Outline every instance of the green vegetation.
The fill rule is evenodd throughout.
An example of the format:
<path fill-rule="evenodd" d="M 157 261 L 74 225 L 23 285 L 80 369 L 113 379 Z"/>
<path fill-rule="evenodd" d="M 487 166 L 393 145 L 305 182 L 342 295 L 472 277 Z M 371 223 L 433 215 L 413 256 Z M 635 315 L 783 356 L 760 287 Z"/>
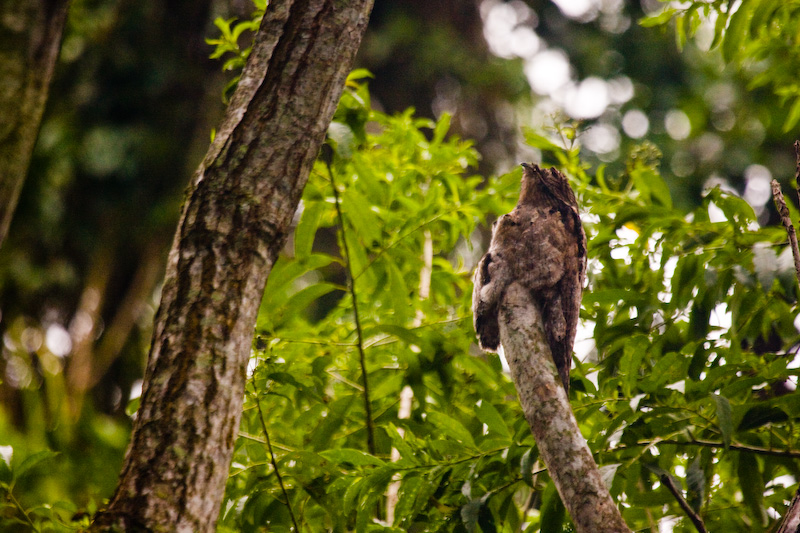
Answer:
<path fill-rule="evenodd" d="M 364 84 L 348 90 L 332 127 L 333 165 L 317 164 L 307 189 L 291 253 L 282 259 L 269 280 L 255 342 L 256 368 L 248 387 L 248 400 L 221 524 L 233 530 L 255 530 L 264 524 L 291 526 L 290 505 L 301 530 L 316 531 L 516 531 L 524 522 L 529 532 L 564 519 L 553 490 L 537 458 L 536 447 L 498 357 L 475 355 L 469 310 L 471 290 L 469 265 L 481 250 L 469 250 L 475 222 L 511 209 L 518 193 L 518 171 L 481 183 L 468 172 L 477 155 L 467 144 L 446 136 L 447 116 L 435 124 L 404 114 L 391 117 L 370 110 Z M 782 228 L 757 228 L 753 209 L 741 199 L 718 188 L 709 191 L 698 208 L 687 214 L 676 212 L 658 170 L 658 150 L 647 144 L 629 154 L 625 173 L 614 176 L 582 166 L 577 148 L 564 149 L 531 131 L 527 138 L 571 176 L 585 213 L 590 245 L 589 289 L 584 298 L 584 322 L 594 325 L 595 353 L 573 371 L 573 409 L 599 463 L 606 469 L 627 523 L 634 529 L 648 528 L 667 516 L 683 516 L 673 496 L 660 484 L 659 475 L 669 471 L 712 530 L 745 531 L 768 525 L 794 491 L 782 475 L 797 475 L 796 395 L 778 393 L 785 380 L 797 375 L 781 350 L 798 339 L 793 321 L 797 284 Z M 401 480 L 393 527 L 377 526 L 388 485 Z M 420 277 L 425 277 L 425 239 L 433 249 L 430 298 L 420 298 Z M 413 389 L 413 407 L 409 419 L 397 418 L 402 387 Z M 365 353 L 372 421 L 365 414 L 360 350 Z M 337 250 L 315 248 L 315 235 L 335 230 Z M 314 302 L 323 295 L 339 301 L 321 318 Z M 374 424 L 376 453 L 369 453 L 367 432 Z M 380 133 L 363 135 L 364 123 L 353 120 L 358 115 Z M 400 452 L 397 461 L 389 459 L 392 446 Z M 541 508 L 525 519 L 525 507 Z"/>
<path fill-rule="evenodd" d="M 258 318 L 242 423 L 219 523 L 219 531 L 442 531 L 463 532 L 570 531 L 569 519 L 544 468 L 500 358 L 476 350 L 470 315 L 471 269 L 484 250 L 488 225 L 517 202 L 520 170 L 486 178 L 478 169 L 482 157 L 474 144 L 453 134 L 450 114 L 423 119 L 412 110 L 385 113 L 373 109 L 365 69 L 352 73 L 321 155 L 305 188 L 300 215 L 285 252 L 271 273 Z M 525 130 L 525 143 L 567 174 L 579 198 L 589 243 L 588 285 L 583 301 L 580 355 L 572 371 L 571 402 L 580 426 L 631 529 L 645 531 L 672 520 L 676 532 L 695 530 L 662 480 L 669 475 L 711 531 L 767 531 L 783 515 L 800 479 L 800 397 L 797 393 L 798 287 L 784 230 L 756 211 L 726 183 L 694 196 L 712 172 L 743 168 L 739 152 L 722 161 L 706 160 L 685 180 L 660 162 L 686 149 L 660 131 L 640 140 L 625 139 L 618 157 L 605 163 L 578 142 L 590 124 L 563 120 L 546 130 Z M 126 221 L 135 220 L 144 198 L 156 198 L 144 222 L 121 231 L 137 251 L 147 247 L 145 234 L 164 233 L 174 222 L 177 184 L 146 181 L 145 193 L 133 186 L 134 164 L 160 156 L 159 143 L 177 136 L 133 128 L 107 136 L 101 125 L 116 113 L 80 109 L 95 131 L 81 142 L 67 134 L 79 121 L 57 106 L 43 132 L 38 162 L 42 177 L 21 207 L 23 220 L 39 220 L 33 230 L 12 225 L 10 247 L 1 252 L 4 408 L 0 410 L 0 526 L 3 531 L 79 531 L 113 489 L 128 436 L 128 420 L 123 411 L 149 337 L 146 326 L 125 341 L 125 354 L 91 397 L 72 393 L 62 360 L 44 340 L 49 319 L 37 298 L 75 310 L 81 293 L 77 272 L 100 288 L 90 276 L 123 251 L 95 246 L 96 218 L 71 218 L 59 211 L 60 189 L 87 171 L 104 207 L 120 200 Z M 691 2 L 644 20 L 647 26 L 675 24 L 677 41 L 699 65 L 691 82 L 692 96 L 670 102 L 684 105 L 695 132 L 713 131 L 714 113 L 737 111 L 736 126 L 722 132 L 726 147 L 747 146 L 745 164 L 764 163 L 771 150 L 753 141 L 751 119 L 760 118 L 773 142 L 800 121 L 800 90 L 790 74 L 797 71 L 797 2 L 747 0 L 731 15 L 728 2 Z M 727 61 L 742 70 L 721 74 L 727 83 L 741 75 L 755 92 L 739 94 L 724 108 L 712 112 L 698 104 L 705 92 L 722 84 L 707 65 Z M 224 68 L 238 71 L 247 57 L 238 37 L 255 26 L 218 19 L 215 58 L 231 53 Z M 112 164 L 75 169 L 68 165 L 99 142 L 140 156 L 113 158 Z M 92 22 L 79 36 L 102 31 L 103 12 L 78 1 L 73 23 Z M 715 22 L 710 57 L 701 58 L 692 41 L 708 16 Z M 82 256 L 81 260 L 39 260 L 51 246 Z M 35 229 L 44 235 L 34 251 L 18 243 Z M 395 483 L 398 497 L 388 524 L 386 491 Z M 108 282 L 120 299 L 127 286 L 112 276 Z M 157 98 L 159 83 L 148 79 L 144 86 Z M 766 92 L 782 97 L 778 103 L 760 98 Z M 410 412 L 401 416 L 403 401 L 411 396 Z M 793 138 L 779 138 L 788 153 Z"/>

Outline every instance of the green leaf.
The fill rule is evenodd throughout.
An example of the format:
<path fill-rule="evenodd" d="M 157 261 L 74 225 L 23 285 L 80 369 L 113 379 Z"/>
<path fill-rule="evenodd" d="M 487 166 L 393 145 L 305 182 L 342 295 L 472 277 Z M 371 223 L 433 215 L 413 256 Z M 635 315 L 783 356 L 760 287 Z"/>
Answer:
<path fill-rule="evenodd" d="M 357 509 L 358 502 L 358 498 L 364 483 L 365 483 L 365 478 L 361 477 L 355 477 L 347 489 L 342 499 L 343 509 L 344 514 L 348 515 Z"/>
<path fill-rule="evenodd" d="M 672 207 L 672 200 L 669 188 L 664 180 L 658 173 L 647 167 L 640 167 L 632 170 L 630 174 L 635 187 L 643 194 L 648 203 L 653 203 L 671 209 Z"/>
<path fill-rule="evenodd" d="M 557 145 L 552 141 L 546 137 L 529 128 L 523 128 L 523 132 L 526 143 L 533 147 L 541 149 L 549 152 L 556 153 L 563 152 L 563 148 Z"/>
<path fill-rule="evenodd" d="M 284 322 L 288 317 L 293 316 L 303 311 L 313 302 L 323 296 L 341 288 L 331 283 L 321 282 L 309 286 L 297 292 L 290 297 L 285 304 L 286 312 L 282 314 L 282 318 L 281 322 Z"/>
<path fill-rule="evenodd" d="M 687 501 L 695 511 L 700 512 L 702 506 L 704 502 L 704 497 L 706 482 L 706 477 L 700 462 L 699 454 L 689 465 L 686 476 L 687 488 Z"/>
<path fill-rule="evenodd" d="M 724 396 L 714 394 L 712 395 L 715 402 L 718 425 L 722 434 L 724 444 L 726 449 L 729 449 L 734 429 L 733 425 L 732 410 L 731 406 L 727 398 Z"/>
<path fill-rule="evenodd" d="M 750 15 L 750 5 L 752 2 L 744 2 L 739 4 L 739 8 L 730 16 L 730 22 L 725 33 L 724 39 L 722 43 L 722 56 L 725 62 L 731 62 L 738 54 L 742 46 L 748 39 Z"/>
<path fill-rule="evenodd" d="M 661 12 L 657 14 L 642 18 L 639 22 L 639 25 L 643 27 L 651 27 L 660 26 L 665 24 L 669 22 L 673 17 L 677 10 L 674 8 L 666 8 Z"/>
<path fill-rule="evenodd" d="M 373 210 L 373 206 L 364 195 L 363 195 L 354 187 L 348 187 L 342 195 L 342 211 L 344 216 L 350 223 L 351 228 L 355 230 L 363 242 L 362 247 L 366 246 L 367 249 L 372 249 L 381 245 L 381 232 L 383 225 L 379 218 Z"/>
<path fill-rule="evenodd" d="M 126 405 L 125 412 L 127 416 L 131 417 L 138 411 L 140 404 L 141 397 L 140 396 L 130 400 Z"/>
<path fill-rule="evenodd" d="M 268 281 L 265 293 L 265 299 L 269 299 L 271 294 L 281 291 L 285 291 L 293 281 L 308 272 L 322 268 L 327 266 L 334 261 L 334 257 L 324 254 L 312 254 L 303 259 L 295 261 L 280 259 L 273 268 Z"/>
<path fill-rule="evenodd" d="M 476 415 L 480 421 L 488 427 L 489 431 L 493 432 L 510 439 L 512 437 L 508 427 L 500 414 L 492 404 L 485 400 L 475 409 Z"/>
<path fill-rule="evenodd" d="M 472 436 L 468 430 L 458 421 L 441 412 L 433 411 L 428 413 L 428 421 L 442 434 L 471 447 L 475 447 L 475 443 Z"/>
<path fill-rule="evenodd" d="M 366 531 L 368 526 L 372 521 L 373 514 L 377 503 L 383 495 L 392 478 L 394 472 L 391 468 L 386 467 L 376 469 L 372 474 L 365 479 L 360 492 L 356 523 L 356 531 L 360 533 Z"/>
<path fill-rule="evenodd" d="M 19 466 L 13 469 L 15 479 L 19 479 L 23 477 L 34 468 L 51 459 L 59 455 L 59 453 L 48 450 L 43 450 L 29 455 L 23 460 Z"/>
<path fill-rule="evenodd" d="M 413 464 L 419 464 L 423 457 L 413 449 L 408 441 L 414 438 L 413 434 L 407 428 L 405 431 L 405 436 L 400 435 L 399 431 L 393 424 L 389 423 L 385 429 L 387 436 L 391 439 L 392 447 L 397 450 L 404 461 L 408 461 Z"/>
<path fill-rule="evenodd" d="M 566 516 L 566 510 L 552 480 L 547 486 L 544 493 L 541 511 L 541 526 L 540 531 L 545 532 L 562 532 Z"/>
<path fill-rule="evenodd" d="M 748 410 L 744 415 L 737 429 L 740 432 L 758 428 L 771 423 L 783 422 L 788 420 L 788 415 L 781 409 L 777 407 L 766 405 L 756 405 Z"/>
<path fill-rule="evenodd" d="M 767 525 L 768 519 L 766 511 L 763 505 L 764 482 L 756 455 L 750 453 L 740 452 L 738 455 L 738 463 L 737 472 L 739 484 L 744 500 L 757 524 L 763 527 Z"/>
<path fill-rule="evenodd" d="M 533 478 L 533 466 L 538 457 L 538 448 L 531 447 L 522 455 L 520 466 L 520 474 L 523 480 L 528 486 L 532 488 L 534 487 Z"/>
<path fill-rule="evenodd" d="M 640 378 L 640 370 L 644 356 L 649 346 L 649 339 L 643 335 L 638 334 L 631 337 L 625 342 L 623 350 L 623 355 L 620 361 L 620 369 L 623 376 L 623 389 L 626 396 L 633 396 L 633 391 L 637 389 L 637 384 Z"/>
<path fill-rule="evenodd" d="M 415 517 L 417 513 L 417 508 L 416 503 L 421 490 L 428 482 L 419 476 L 413 475 L 407 475 L 403 477 L 402 482 L 398 491 L 398 500 L 395 509 L 395 520 L 393 525 L 404 525 L 408 526 Z"/>
<path fill-rule="evenodd" d="M 312 201 L 306 203 L 302 215 L 294 233 L 294 250 L 296 258 L 306 258 L 310 256 L 317 231 L 323 213 L 327 207 L 325 203 L 320 201 Z"/>
<path fill-rule="evenodd" d="M 357 449 L 341 448 L 321 452 L 318 454 L 336 464 L 347 463 L 356 466 L 384 466 L 386 463 L 378 458 Z"/>
<path fill-rule="evenodd" d="M 800 119 L 800 98 L 796 98 L 789 111 L 785 122 L 783 128 L 783 132 L 786 133 L 790 132 L 797 124 Z"/>
<path fill-rule="evenodd" d="M 437 122 L 434 131 L 433 136 L 432 143 L 437 144 L 441 143 L 444 139 L 446 135 L 450 128 L 451 122 L 451 115 L 445 111 L 441 116 Z"/>
<path fill-rule="evenodd" d="M 356 138 L 352 130 L 347 124 L 341 122 L 333 121 L 328 126 L 327 134 L 329 142 L 338 157 L 342 159 L 348 160 L 352 158 L 356 147 Z"/>
<path fill-rule="evenodd" d="M 607 487 L 611 487 L 616 473 L 621 465 L 620 463 L 616 463 L 612 464 L 608 464 L 598 468 L 601 475 L 602 480 Z"/>
<path fill-rule="evenodd" d="M 299 391 L 321 402 L 324 400 L 322 398 L 313 386 L 306 385 L 297 380 L 293 374 L 286 372 L 270 372 L 266 377 L 274 382 L 289 385 L 295 388 Z"/>
<path fill-rule="evenodd" d="M 712 50 L 719 46 L 723 38 L 728 19 L 729 14 L 726 10 L 726 12 L 717 11 L 717 18 L 715 22 L 714 36 L 710 45 L 710 50 Z"/>
<path fill-rule="evenodd" d="M 684 49 L 687 38 L 686 27 L 688 22 L 689 16 L 685 13 L 677 13 L 674 17 L 675 22 L 676 38 L 676 45 L 678 50 L 681 51 Z"/>
<path fill-rule="evenodd" d="M 374 76 L 368 69 L 364 68 L 358 68 L 351 71 L 346 80 L 348 82 L 352 82 L 369 78 L 374 78 Z"/>

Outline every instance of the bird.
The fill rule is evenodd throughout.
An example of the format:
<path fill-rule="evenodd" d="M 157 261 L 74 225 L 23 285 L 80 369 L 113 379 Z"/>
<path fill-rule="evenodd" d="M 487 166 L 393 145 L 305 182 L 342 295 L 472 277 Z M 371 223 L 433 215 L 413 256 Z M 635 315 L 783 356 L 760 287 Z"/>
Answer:
<path fill-rule="evenodd" d="M 566 176 L 554 168 L 544 169 L 534 164 L 524 163 L 518 203 L 513 210 L 497 219 L 493 225 L 489 249 L 478 263 L 473 278 L 473 323 L 481 348 L 486 351 L 497 351 L 501 343 L 498 320 L 499 307 L 506 289 L 511 283 L 516 282 L 529 290 L 541 313 L 544 332 L 565 391 L 569 393 L 569 375 L 587 263 L 586 236 L 582 226 L 577 200 Z"/>

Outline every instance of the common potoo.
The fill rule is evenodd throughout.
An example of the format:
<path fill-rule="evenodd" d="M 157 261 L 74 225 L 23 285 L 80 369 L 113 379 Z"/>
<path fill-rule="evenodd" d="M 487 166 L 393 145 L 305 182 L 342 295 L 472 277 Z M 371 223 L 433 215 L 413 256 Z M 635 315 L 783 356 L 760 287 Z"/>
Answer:
<path fill-rule="evenodd" d="M 565 390 L 569 391 L 569 375 L 586 267 L 586 238 L 580 220 L 576 198 L 565 176 L 554 168 L 547 170 L 523 162 L 523 173 L 519 200 L 515 208 L 494 223 L 489 249 L 480 261 L 474 274 L 473 305 L 474 326 L 482 349 L 495 352 L 500 344 L 498 318 L 499 306 L 506 288 L 515 280 L 530 290 L 542 313 L 544 331 Z"/>

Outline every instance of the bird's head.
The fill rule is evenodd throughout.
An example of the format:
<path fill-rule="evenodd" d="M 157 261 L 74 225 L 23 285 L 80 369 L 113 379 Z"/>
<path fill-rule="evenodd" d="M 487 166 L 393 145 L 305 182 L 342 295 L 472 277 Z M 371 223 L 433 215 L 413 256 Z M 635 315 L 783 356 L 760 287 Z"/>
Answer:
<path fill-rule="evenodd" d="M 521 183 L 519 204 L 531 204 L 539 202 L 541 197 L 545 192 L 544 184 L 542 180 L 542 173 L 544 172 L 537 164 L 522 163 L 523 170 Z"/>

